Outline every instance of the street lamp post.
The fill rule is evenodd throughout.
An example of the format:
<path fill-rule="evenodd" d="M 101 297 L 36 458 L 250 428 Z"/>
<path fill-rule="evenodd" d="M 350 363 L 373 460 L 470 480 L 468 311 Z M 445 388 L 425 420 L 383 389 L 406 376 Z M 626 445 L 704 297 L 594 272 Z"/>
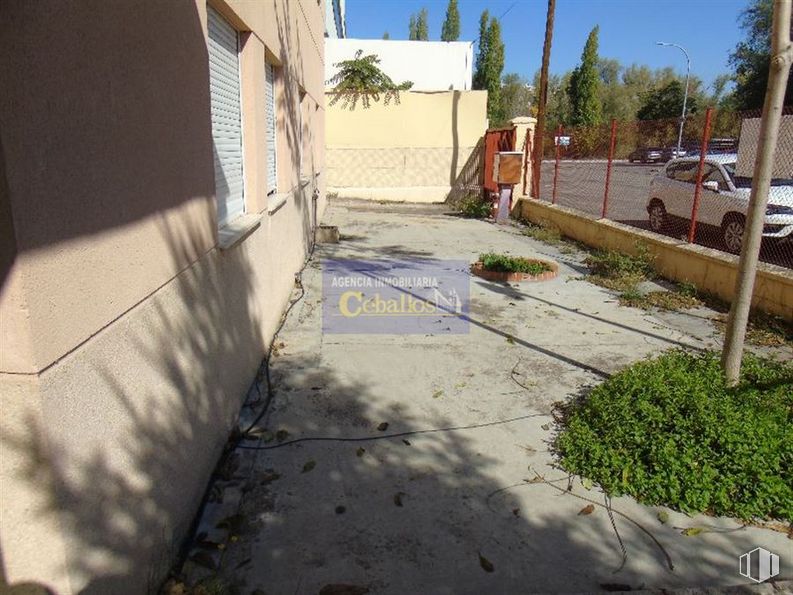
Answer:
<path fill-rule="evenodd" d="M 689 87 L 690 69 L 690 59 L 686 50 L 681 46 L 677 44 L 665 42 L 656 42 L 657 45 L 661 46 L 674 47 L 680 49 L 684 54 L 686 58 L 687 64 L 686 80 L 683 103 L 682 113 L 679 126 L 679 130 L 677 146 L 677 157 L 680 156 L 683 130 L 686 114 L 687 99 Z"/>

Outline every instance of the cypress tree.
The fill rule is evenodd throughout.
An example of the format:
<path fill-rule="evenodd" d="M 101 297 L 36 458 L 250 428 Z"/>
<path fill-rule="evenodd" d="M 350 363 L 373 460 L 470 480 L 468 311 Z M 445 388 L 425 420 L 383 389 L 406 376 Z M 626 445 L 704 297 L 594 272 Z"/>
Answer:
<path fill-rule="evenodd" d="M 598 39 L 599 27 L 595 26 L 589 34 L 582 55 L 580 65 L 573 70 L 568 90 L 571 106 L 571 126 L 590 126 L 599 124 L 602 119 L 601 103 L 599 97 L 598 48 Z"/>
<path fill-rule="evenodd" d="M 422 8 L 419 12 L 416 21 L 416 39 L 425 41 L 429 39 L 428 28 L 428 12 L 426 8 Z"/>
<path fill-rule="evenodd" d="M 442 27 L 441 40 L 444 41 L 455 41 L 459 39 L 460 29 L 460 17 L 457 4 L 457 0 L 450 0 L 447 7 L 446 16 Z"/>
<path fill-rule="evenodd" d="M 504 66 L 504 44 L 501 37 L 500 22 L 495 18 L 491 18 L 487 33 L 487 54 L 485 64 L 485 70 L 486 88 L 488 92 L 487 108 L 489 120 L 495 124 L 500 123 L 504 118 L 501 102 L 501 78 Z"/>
<path fill-rule="evenodd" d="M 475 70 L 473 78 L 473 89 L 478 90 L 487 89 L 485 72 L 488 53 L 488 29 L 489 13 L 485 9 L 480 16 L 480 20 L 478 44 L 478 51 L 475 63 Z"/>

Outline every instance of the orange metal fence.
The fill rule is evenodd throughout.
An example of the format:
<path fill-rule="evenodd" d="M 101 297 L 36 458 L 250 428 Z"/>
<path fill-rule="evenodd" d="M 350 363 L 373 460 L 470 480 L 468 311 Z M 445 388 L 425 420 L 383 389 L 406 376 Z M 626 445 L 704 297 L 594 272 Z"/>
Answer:
<path fill-rule="evenodd" d="M 543 144 L 542 174 L 537 198 L 581 211 L 595 218 L 606 218 L 713 248 L 734 253 L 740 252 L 750 192 L 760 113 L 710 109 L 688 116 L 683 125 L 683 141 L 678 151 L 677 143 L 680 121 L 676 119 L 633 122 L 612 122 L 597 126 L 576 128 L 561 126 L 536 141 Z M 793 269 L 793 108 L 787 107 L 776 150 L 775 173 L 768 201 L 761 260 Z"/>
<path fill-rule="evenodd" d="M 498 184 L 492 181 L 493 175 L 493 169 L 494 157 L 497 152 L 506 151 L 515 151 L 516 131 L 513 127 L 506 128 L 490 129 L 486 131 L 485 136 L 484 171 L 484 177 L 483 186 L 486 191 L 493 192 L 498 192 Z"/>

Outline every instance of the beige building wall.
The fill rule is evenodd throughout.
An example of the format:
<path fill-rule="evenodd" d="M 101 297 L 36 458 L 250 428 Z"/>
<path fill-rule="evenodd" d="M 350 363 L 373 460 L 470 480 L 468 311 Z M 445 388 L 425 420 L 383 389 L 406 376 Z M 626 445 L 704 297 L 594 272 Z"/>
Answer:
<path fill-rule="evenodd" d="M 246 214 L 227 228 L 218 230 L 210 116 L 206 2 L 22 2 L 6 2 L 0 17 L 0 334 L 0 583 L 38 582 L 60 593 L 140 593 L 158 585 L 188 527 L 286 303 L 324 207 L 324 163 L 323 4 L 310 0 L 210 2 L 239 32 Z M 264 60 L 276 65 L 277 189 L 267 188 L 264 83 Z"/>
<path fill-rule="evenodd" d="M 479 171 L 479 146 L 487 125 L 486 105 L 487 91 L 461 91 L 419 92 L 409 91 L 400 93 L 400 103 L 385 105 L 382 99 L 366 110 L 360 103 L 353 109 L 345 108 L 343 100 L 327 108 L 326 125 L 327 190 L 343 197 L 421 202 L 443 202 L 456 184 L 471 183 L 468 179 Z"/>

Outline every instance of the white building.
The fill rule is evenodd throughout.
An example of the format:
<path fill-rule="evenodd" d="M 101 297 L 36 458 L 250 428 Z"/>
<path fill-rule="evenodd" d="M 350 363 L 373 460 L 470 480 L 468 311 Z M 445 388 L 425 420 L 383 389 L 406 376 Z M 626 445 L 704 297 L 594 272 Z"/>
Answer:
<path fill-rule="evenodd" d="M 364 55 L 375 54 L 380 58 L 380 68 L 397 84 L 406 81 L 413 81 L 412 91 L 422 91 L 472 90 L 473 56 L 473 42 L 462 41 L 452 42 L 367 39 L 337 39 L 329 36 L 325 41 L 325 77 L 326 83 L 337 73 L 338 69 L 335 64 L 343 60 L 352 59 L 358 50 L 362 50 Z"/>
<path fill-rule="evenodd" d="M 342 38 L 346 37 L 346 5 L 345 0 L 326 0 L 325 5 L 325 38 Z"/>

